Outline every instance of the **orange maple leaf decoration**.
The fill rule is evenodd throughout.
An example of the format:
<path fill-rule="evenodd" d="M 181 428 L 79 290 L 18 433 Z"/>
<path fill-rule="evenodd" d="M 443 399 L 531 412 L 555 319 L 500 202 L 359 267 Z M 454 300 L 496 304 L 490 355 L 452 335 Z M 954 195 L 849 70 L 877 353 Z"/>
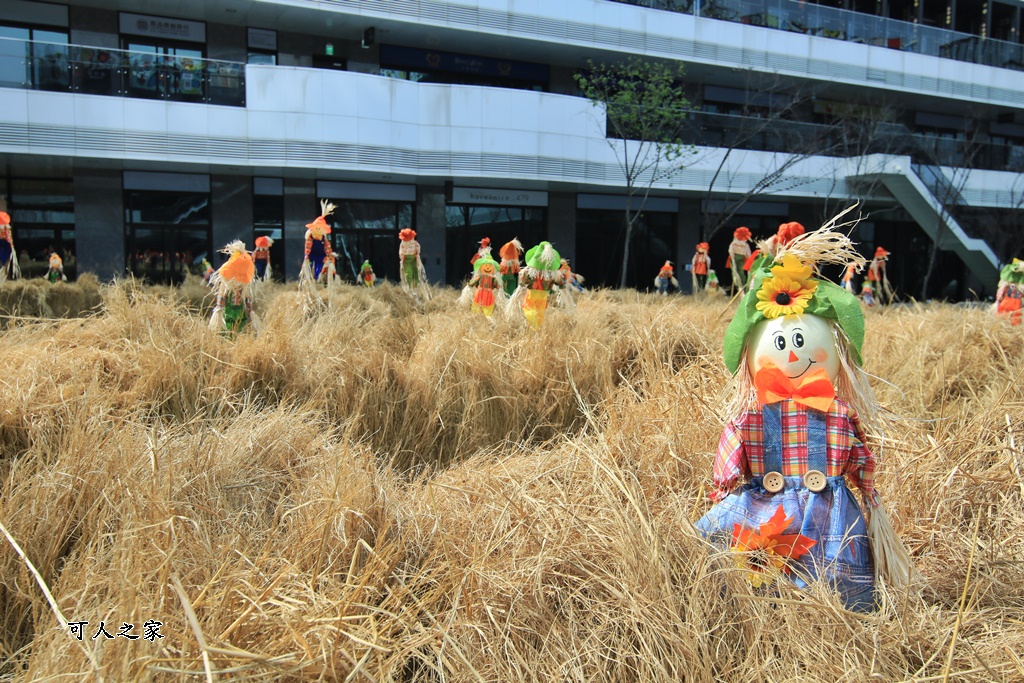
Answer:
<path fill-rule="evenodd" d="M 737 553 L 735 560 L 738 567 L 749 572 L 748 578 L 755 587 L 771 584 L 780 572 L 790 572 L 786 560 L 799 558 L 818 542 L 800 534 L 785 534 L 781 533 L 794 518 L 785 516 L 784 509 L 780 506 L 769 520 L 756 530 L 746 528 L 738 524 L 734 524 L 732 552 Z"/>

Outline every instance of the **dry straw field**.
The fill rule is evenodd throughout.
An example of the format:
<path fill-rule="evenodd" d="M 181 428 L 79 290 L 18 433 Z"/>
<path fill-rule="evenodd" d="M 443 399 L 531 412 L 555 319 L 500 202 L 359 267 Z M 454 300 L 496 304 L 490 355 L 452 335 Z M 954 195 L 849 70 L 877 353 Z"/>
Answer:
<path fill-rule="evenodd" d="M 867 367 L 889 418 L 886 433 L 871 435 L 882 460 L 878 488 L 927 585 L 917 593 L 888 593 L 877 614 L 846 613 L 825 589 L 765 596 L 695 534 L 690 524 L 706 510 L 712 459 L 721 429 L 721 339 L 731 313 L 725 302 L 598 291 L 583 299 L 574 319 L 555 311 L 536 335 L 516 320 L 490 324 L 455 306 L 456 292 L 440 290 L 422 307 L 392 287 L 342 290 L 320 316 L 303 317 L 291 287 L 270 287 L 258 302 L 267 330 L 230 341 L 206 329 L 204 289 L 193 284 L 175 290 L 84 282 L 77 284 L 9 283 L 0 290 L 3 365 L 0 381 L 0 521 L 10 536 L 0 539 L 0 681 L 536 681 L 1024 681 L 1024 334 L 983 311 L 942 304 L 868 311 Z M 113 636 L 128 622 L 140 636 L 145 622 L 159 622 L 160 638 L 94 637 L 102 621 Z M 66 623 L 88 621 L 80 642 Z"/>

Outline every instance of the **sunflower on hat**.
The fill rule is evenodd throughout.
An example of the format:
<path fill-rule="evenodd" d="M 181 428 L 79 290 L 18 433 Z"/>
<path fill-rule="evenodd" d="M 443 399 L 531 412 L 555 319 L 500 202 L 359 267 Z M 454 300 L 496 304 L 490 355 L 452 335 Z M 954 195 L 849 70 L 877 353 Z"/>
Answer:
<path fill-rule="evenodd" d="M 818 285 L 816 280 L 811 279 L 812 267 L 802 264 L 796 256 L 788 255 L 783 258 L 782 264 L 773 266 L 770 270 L 771 276 L 763 279 L 756 295 L 757 302 L 755 308 L 762 313 L 765 318 L 770 319 L 786 315 L 800 314 L 806 310 Z"/>

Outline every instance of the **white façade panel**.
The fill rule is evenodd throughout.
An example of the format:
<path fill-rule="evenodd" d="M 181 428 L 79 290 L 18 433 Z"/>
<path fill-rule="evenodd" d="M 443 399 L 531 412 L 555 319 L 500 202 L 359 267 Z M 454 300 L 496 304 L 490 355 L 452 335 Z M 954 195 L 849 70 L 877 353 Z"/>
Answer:
<path fill-rule="evenodd" d="M 420 94 L 418 99 L 419 123 L 426 126 L 451 126 L 451 88 L 424 85 L 420 89 Z"/>
<path fill-rule="evenodd" d="M 325 117 L 319 114 L 304 114 L 290 113 L 288 116 L 287 139 L 299 141 L 320 142 L 324 141 L 324 121 Z"/>
<path fill-rule="evenodd" d="M 451 126 L 451 150 L 453 153 L 457 152 L 480 153 L 482 150 L 482 130 L 478 127 L 465 127 Z"/>
<path fill-rule="evenodd" d="M 482 105 L 482 88 L 467 86 L 450 86 L 450 122 L 453 127 L 480 126 L 483 112 Z"/>
<path fill-rule="evenodd" d="M 495 88 L 480 88 L 480 107 L 481 117 L 480 124 L 485 127 L 504 130 L 513 128 L 516 113 L 513 109 L 513 101 L 520 102 L 521 98 L 513 98 L 513 93 L 518 94 L 517 91 Z"/>
<path fill-rule="evenodd" d="M 416 87 L 415 83 L 393 79 L 388 79 L 390 87 L 392 104 L 391 106 L 393 118 L 396 122 L 411 123 L 409 124 L 419 123 L 419 94 L 423 88 Z"/>
<path fill-rule="evenodd" d="M 359 116 L 360 96 L 360 89 L 351 82 L 332 82 L 324 84 L 323 93 L 323 114 L 355 117 Z"/>
<path fill-rule="evenodd" d="M 126 98 L 122 100 L 124 113 L 124 129 L 130 131 L 137 131 L 167 133 L 167 115 L 166 102 L 157 100 L 146 100 Z"/>
<path fill-rule="evenodd" d="M 405 150 L 416 150 L 420 149 L 420 141 L 419 126 L 414 124 L 395 122 L 390 125 L 391 131 L 391 146 L 398 149 Z"/>
<path fill-rule="evenodd" d="M 325 115 L 323 118 L 323 140 L 330 143 L 357 144 L 359 140 L 359 119 L 353 116 L 341 116 Z"/>
<path fill-rule="evenodd" d="M 222 106 L 207 106 L 207 129 L 210 136 L 222 138 L 245 138 L 249 137 L 248 124 L 248 114 L 245 109 L 241 108 Z"/>
<path fill-rule="evenodd" d="M 208 116 L 207 105 L 199 104 L 168 102 L 166 106 L 166 123 L 167 131 L 171 133 L 190 135 L 201 137 L 208 137 Z"/>
<path fill-rule="evenodd" d="M 357 115 L 361 118 L 366 118 L 390 120 L 392 116 L 391 86 L 394 80 L 385 77 L 357 74 L 350 75 L 342 72 L 331 72 L 331 87 L 338 87 L 355 98 L 357 107 Z"/>
<path fill-rule="evenodd" d="M 279 141 L 283 139 L 287 130 L 287 115 L 282 112 L 250 111 L 248 115 L 248 127 L 250 139 Z"/>
<path fill-rule="evenodd" d="M 38 91 L 32 91 L 28 93 L 27 109 L 28 121 L 34 124 L 75 128 L 75 113 L 73 107 L 67 106 L 70 104 L 68 95 Z"/>
<path fill-rule="evenodd" d="M 79 128 L 101 128 L 112 127 L 116 129 L 124 128 L 125 120 L 124 105 L 125 99 L 121 98 L 85 95 L 73 96 L 74 121 Z"/>
<path fill-rule="evenodd" d="M 0 122 L 18 122 L 23 123 L 28 121 L 28 95 L 30 91 L 20 89 L 6 88 L 0 88 L 0 101 L 4 102 L 0 109 Z"/>
<path fill-rule="evenodd" d="M 375 147 L 389 147 L 391 144 L 391 129 L 392 125 L 389 121 L 385 120 L 370 118 L 359 118 L 358 141 L 360 145 Z"/>
<path fill-rule="evenodd" d="M 448 125 L 442 126 L 420 126 L 419 140 L 421 149 L 426 152 L 437 152 L 446 153 L 451 150 L 452 130 Z"/>

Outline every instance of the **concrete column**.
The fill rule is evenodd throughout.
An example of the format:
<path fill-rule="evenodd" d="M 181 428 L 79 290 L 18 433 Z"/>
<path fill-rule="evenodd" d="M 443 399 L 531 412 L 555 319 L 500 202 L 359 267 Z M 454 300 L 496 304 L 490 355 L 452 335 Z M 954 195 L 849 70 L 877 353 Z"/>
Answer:
<path fill-rule="evenodd" d="M 122 178 L 120 171 L 93 168 L 86 171 L 78 169 L 74 172 L 73 181 L 74 206 L 76 235 L 76 255 L 79 275 L 85 272 L 92 272 L 101 280 L 108 280 L 125 275 L 125 235 Z"/>
<path fill-rule="evenodd" d="M 548 217 L 548 234 L 547 238 L 555 247 L 562 257 L 569 259 L 576 270 L 576 193 L 550 192 L 549 196 Z M 582 268 L 583 264 L 578 265 Z"/>
<path fill-rule="evenodd" d="M 305 225 L 313 221 L 319 214 L 319 207 L 314 179 L 298 178 L 284 178 L 284 221 L 283 238 L 285 273 L 287 280 L 297 280 L 304 253 Z M 250 238 L 252 233 L 250 224 Z"/>
<path fill-rule="evenodd" d="M 212 175 L 211 180 L 211 213 L 213 248 L 218 250 L 233 240 L 242 240 L 250 251 L 253 247 L 253 209 L 252 178 L 248 176 Z"/>
<path fill-rule="evenodd" d="M 420 186 L 417 191 L 416 214 L 416 225 L 412 227 L 417 231 L 417 239 L 421 245 L 421 257 L 427 276 L 428 281 L 434 284 L 445 284 L 446 272 L 446 206 L 443 186 Z"/>

